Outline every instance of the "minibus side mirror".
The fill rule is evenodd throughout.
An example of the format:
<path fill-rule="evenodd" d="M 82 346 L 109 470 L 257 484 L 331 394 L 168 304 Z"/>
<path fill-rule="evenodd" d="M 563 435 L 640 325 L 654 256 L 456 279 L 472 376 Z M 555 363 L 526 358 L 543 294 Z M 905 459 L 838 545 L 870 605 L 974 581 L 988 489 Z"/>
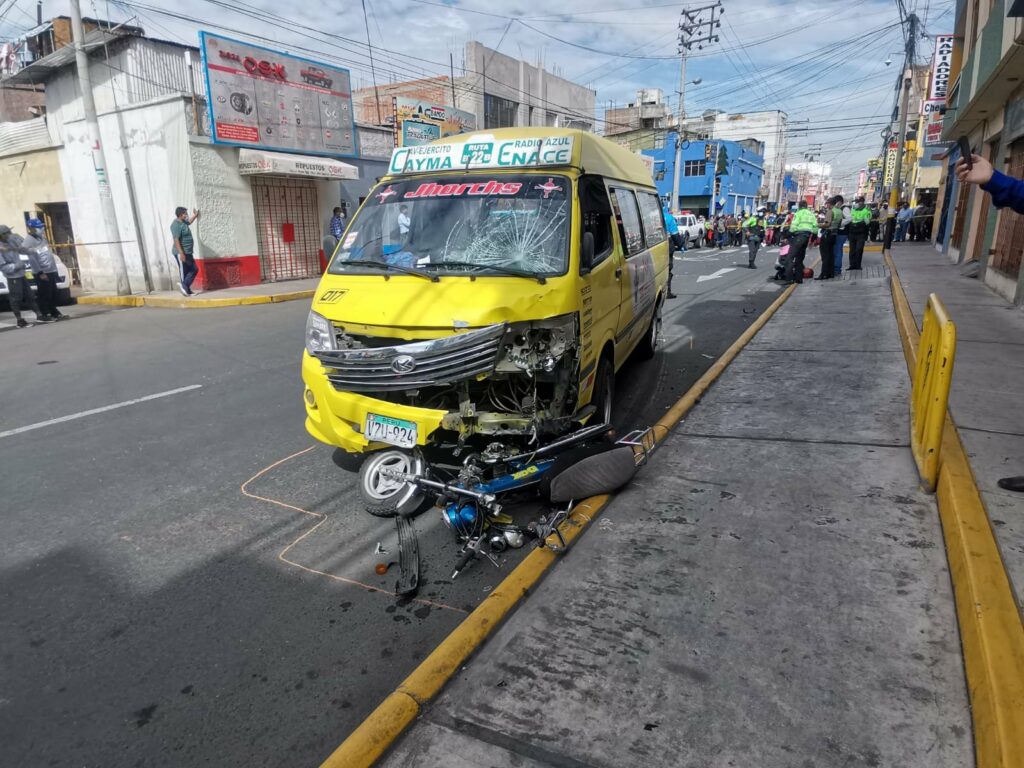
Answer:
<path fill-rule="evenodd" d="M 590 272 L 593 268 L 595 252 L 594 237 L 592 232 L 583 232 L 581 248 L 581 272 L 585 274 Z"/>

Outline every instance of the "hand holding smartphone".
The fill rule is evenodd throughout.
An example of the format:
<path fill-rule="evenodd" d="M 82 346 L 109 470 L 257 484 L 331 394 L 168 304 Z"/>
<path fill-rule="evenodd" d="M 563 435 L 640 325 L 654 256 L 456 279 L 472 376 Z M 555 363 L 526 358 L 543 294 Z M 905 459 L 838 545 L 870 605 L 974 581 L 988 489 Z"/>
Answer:
<path fill-rule="evenodd" d="M 958 140 L 959 148 L 961 157 L 966 164 L 968 170 L 972 170 L 973 166 L 972 151 L 968 140 L 966 136 L 961 135 Z"/>

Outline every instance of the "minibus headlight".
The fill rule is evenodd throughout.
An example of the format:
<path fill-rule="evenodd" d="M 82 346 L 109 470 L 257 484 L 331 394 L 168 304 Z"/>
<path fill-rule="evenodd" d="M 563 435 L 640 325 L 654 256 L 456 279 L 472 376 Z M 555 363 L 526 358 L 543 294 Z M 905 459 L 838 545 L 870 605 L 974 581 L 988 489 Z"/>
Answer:
<path fill-rule="evenodd" d="M 305 343 L 307 351 L 311 354 L 319 352 L 335 350 L 336 346 L 334 328 L 328 319 L 311 310 L 307 319 L 305 331 Z"/>

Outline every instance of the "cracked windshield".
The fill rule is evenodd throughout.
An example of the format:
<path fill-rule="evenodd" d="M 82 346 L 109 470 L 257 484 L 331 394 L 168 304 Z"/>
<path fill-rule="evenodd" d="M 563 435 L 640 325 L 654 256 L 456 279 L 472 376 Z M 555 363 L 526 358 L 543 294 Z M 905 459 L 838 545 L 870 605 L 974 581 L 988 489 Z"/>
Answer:
<path fill-rule="evenodd" d="M 374 264 L 446 274 L 502 273 L 538 276 L 563 274 L 566 270 L 570 201 L 570 182 L 566 177 L 546 175 L 508 175 L 423 178 L 382 185 L 360 211 L 335 254 L 330 273 L 373 272 Z"/>

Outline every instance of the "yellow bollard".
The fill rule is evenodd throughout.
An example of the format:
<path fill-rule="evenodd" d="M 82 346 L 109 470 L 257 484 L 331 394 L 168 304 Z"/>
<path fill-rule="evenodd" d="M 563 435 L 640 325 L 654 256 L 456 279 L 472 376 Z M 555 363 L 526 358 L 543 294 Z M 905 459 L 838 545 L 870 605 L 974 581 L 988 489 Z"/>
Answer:
<path fill-rule="evenodd" d="M 933 293 L 928 298 L 912 382 L 911 401 L 911 447 L 922 481 L 929 492 L 934 492 L 937 482 L 941 447 L 956 348 L 956 330 L 938 296 Z"/>

